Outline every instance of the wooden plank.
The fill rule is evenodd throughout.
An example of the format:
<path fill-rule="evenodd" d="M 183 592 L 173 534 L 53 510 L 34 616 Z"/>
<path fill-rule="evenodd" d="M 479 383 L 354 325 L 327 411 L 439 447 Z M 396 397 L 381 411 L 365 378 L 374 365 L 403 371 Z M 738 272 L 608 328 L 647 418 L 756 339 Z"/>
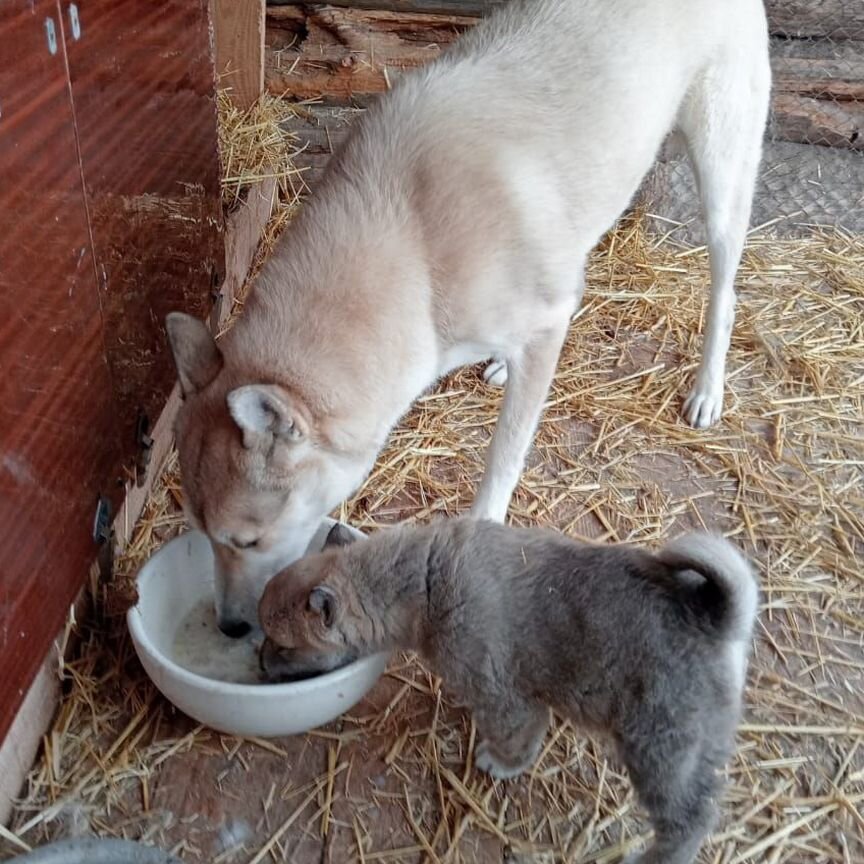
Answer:
<path fill-rule="evenodd" d="M 864 4 L 859 0 L 765 0 L 770 32 L 774 35 L 796 38 L 809 37 L 829 37 L 833 39 L 843 39 L 864 40 Z"/>
<path fill-rule="evenodd" d="M 0 188 L 4 202 L 0 212 L 0 371 L 0 546 L 4 565 L 0 569 L 0 678 L 4 686 L 0 704 L 0 739 L 5 734 L 87 573 L 96 548 L 92 538 L 93 520 L 99 492 L 113 495 L 119 453 L 111 375 L 104 356 L 100 303 L 80 172 L 57 0 L 8 0 L 0 5 L 0 100 Z M 47 27 L 53 28 L 55 38 L 49 45 Z"/>
<path fill-rule="evenodd" d="M 325 106 L 312 105 L 304 107 L 293 117 L 283 124 L 286 131 L 297 135 L 299 140 L 303 142 L 303 148 L 294 158 L 295 166 L 302 172 L 303 180 L 313 193 L 321 179 L 332 154 L 341 144 L 347 136 L 354 120 L 363 114 L 363 109 L 330 108 Z"/>
<path fill-rule="evenodd" d="M 211 13 L 213 25 L 216 73 L 218 77 L 218 86 L 229 90 L 231 98 L 235 105 L 244 110 L 250 107 L 264 91 L 265 0 L 211 0 Z"/>
<path fill-rule="evenodd" d="M 140 411 L 154 420 L 172 389 L 174 370 L 164 331 L 164 315 L 176 309 L 204 316 L 210 309 L 212 292 L 224 276 L 224 247 L 213 60 L 211 55 L 208 0 L 88 0 L 80 4 L 81 39 L 68 41 L 69 68 L 99 283 L 105 347 L 113 379 L 116 413 L 124 456 L 131 465 L 137 452 L 136 423 Z"/>
<path fill-rule="evenodd" d="M 302 7 L 285 6 L 268 10 L 266 85 L 271 92 L 302 100 L 323 96 L 329 102 L 336 104 L 368 104 L 372 97 L 387 90 L 401 72 L 421 66 L 434 59 L 466 29 L 477 23 L 475 18 L 346 9 L 329 6 Z"/>
<path fill-rule="evenodd" d="M 41 737 L 47 730 L 60 696 L 60 678 L 57 673 L 58 659 L 53 648 L 41 666 L 0 746 L 0 825 L 6 825 L 14 807 L 14 800 L 19 793 L 39 749 Z"/>
<path fill-rule="evenodd" d="M 493 10 L 506 4 L 509 0 L 331 0 L 329 5 L 349 8 L 406 13 L 422 13 L 444 15 L 475 16 L 485 15 Z M 292 5 L 292 0 L 267 0 L 267 6 L 279 7 L 278 6 Z"/>
<path fill-rule="evenodd" d="M 851 101 L 840 102 L 803 96 L 796 93 L 780 93 L 774 95 L 770 131 L 775 139 L 822 146 L 864 151 L 864 103 Z"/>
<path fill-rule="evenodd" d="M 834 45 L 825 39 L 809 45 L 802 45 L 796 41 L 775 42 L 772 59 L 773 89 L 775 93 L 792 93 L 813 98 L 837 101 L 864 101 L 864 42 L 850 42 Z"/>

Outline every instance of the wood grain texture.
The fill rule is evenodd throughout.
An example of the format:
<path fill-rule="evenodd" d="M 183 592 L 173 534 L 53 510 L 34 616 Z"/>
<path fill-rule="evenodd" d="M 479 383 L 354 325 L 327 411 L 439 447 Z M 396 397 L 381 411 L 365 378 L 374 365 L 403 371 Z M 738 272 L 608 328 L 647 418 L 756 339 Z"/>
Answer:
<path fill-rule="evenodd" d="M 184 310 L 203 317 L 209 309 L 212 292 L 225 275 L 213 62 L 211 57 L 207 0 L 78 0 L 82 37 L 68 44 L 72 96 L 76 114 L 99 285 L 107 357 L 112 373 L 123 453 L 128 461 L 136 454 L 135 427 L 139 409 L 155 420 L 171 391 L 175 374 L 164 331 L 164 315 L 173 310 Z"/>
<path fill-rule="evenodd" d="M 95 550 L 91 531 L 98 494 L 119 492 L 111 484 L 119 457 L 111 376 L 103 352 L 101 313 L 80 172 L 59 20 L 60 8 L 55 0 L 5 0 L 0 5 L 0 188 L 3 197 L 0 212 L 0 379 L 0 641 L 0 737 L 5 732 L 86 575 Z M 45 21 L 52 21 L 57 39 L 56 54 L 49 53 Z"/>
<path fill-rule="evenodd" d="M 511 0 L 333 0 L 329 5 L 349 8 L 399 12 L 418 12 L 431 14 L 477 16 L 485 15 L 497 7 L 505 5 Z M 292 0 L 267 0 L 267 6 L 279 7 L 292 4 Z"/>
<path fill-rule="evenodd" d="M 211 0 L 216 70 L 219 81 L 219 87 L 228 89 L 232 100 L 236 106 L 244 110 L 250 107 L 264 90 L 264 58 L 265 0 Z"/>
<path fill-rule="evenodd" d="M 770 133 L 778 140 L 860 151 L 864 151 L 864 103 L 852 101 L 834 101 L 803 96 L 796 93 L 780 93 L 774 95 Z"/>
<path fill-rule="evenodd" d="M 323 96 L 326 101 L 337 104 L 367 104 L 376 95 L 386 91 L 403 71 L 422 66 L 434 59 L 466 29 L 476 24 L 477 18 L 349 9 L 326 6 L 303 7 L 285 6 L 268 9 L 266 85 L 271 92 L 302 100 Z"/>

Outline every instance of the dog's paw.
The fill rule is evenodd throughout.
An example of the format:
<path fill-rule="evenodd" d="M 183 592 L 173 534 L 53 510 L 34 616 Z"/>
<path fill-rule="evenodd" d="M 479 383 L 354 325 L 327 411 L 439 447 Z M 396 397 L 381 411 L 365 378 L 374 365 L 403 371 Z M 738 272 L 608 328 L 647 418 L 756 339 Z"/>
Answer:
<path fill-rule="evenodd" d="M 683 414 L 688 423 L 695 428 L 706 428 L 717 423 L 721 417 L 723 405 L 723 391 L 722 384 L 716 388 L 709 385 L 703 385 L 697 382 L 690 394 L 685 401 L 683 407 Z"/>
<path fill-rule="evenodd" d="M 486 368 L 483 373 L 484 381 L 491 386 L 500 387 L 505 387 L 508 377 L 507 365 L 505 361 L 497 360 L 493 360 Z"/>
<path fill-rule="evenodd" d="M 530 764 L 510 765 L 502 762 L 495 757 L 489 743 L 484 740 L 479 743 L 475 752 L 475 764 L 477 768 L 498 780 L 504 780 L 514 778 L 523 773 Z"/>

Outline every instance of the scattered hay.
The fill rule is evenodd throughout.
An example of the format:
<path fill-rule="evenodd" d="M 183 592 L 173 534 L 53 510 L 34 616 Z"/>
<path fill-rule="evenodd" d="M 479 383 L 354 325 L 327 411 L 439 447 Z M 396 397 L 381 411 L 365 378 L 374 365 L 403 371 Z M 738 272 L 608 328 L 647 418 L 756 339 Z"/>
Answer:
<path fill-rule="evenodd" d="M 282 219 L 290 218 L 301 198 L 308 190 L 303 178 L 303 173 L 294 162 L 303 148 L 297 136 L 284 129 L 286 122 L 302 108 L 265 92 L 249 110 L 241 110 L 233 105 L 227 91 L 220 90 L 217 95 L 219 115 L 219 143 L 222 166 L 222 191 L 224 204 L 229 210 L 239 206 L 244 199 L 248 189 L 270 178 L 277 178 L 282 206 L 278 209 Z"/>
<path fill-rule="evenodd" d="M 745 548 L 759 565 L 764 601 L 737 754 L 729 766 L 722 820 L 701 859 L 726 864 L 864 860 L 864 481 L 864 238 L 823 231 L 806 240 L 778 240 L 762 232 L 750 239 L 739 274 L 740 302 L 729 362 L 726 415 L 720 425 L 708 431 L 691 431 L 677 414 L 695 365 L 707 298 L 708 256 L 646 232 L 644 218 L 625 219 L 591 258 L 585 306 L 570 331 L 535 446 L 511 511 L 514 522 L 551 525 L 576 536 L 653 544 L 693 526 L 721 530 Z M 100 614 L 84 627 L 82 651 L 64 670 L 66 695 L 0 852 L 83 831 L 151 840 L 191 861 L 262 863 L 271 861 L 446 862 L 613 862 L 643 839 L 646 826 L 627 782 L 603 746 L 557 722 L 530 777 L 494 785 L 471 768 L 476 733 L 468 717 L 448 702 L 440 683 L 411 658 L 396 662 L 368 700 L 336 724 L 303 737 L 275 741 L 237 740 L 192 724 L 157 695 L 134 656 L 110 586 L 97 587 Z M 403 519 L 462 512 L 471 500 L 501 398 L 470 369 L 451 376 L 420 401 L 395 431 L 367 483 L 338 515 L 368 530 Z M 171 461 L 117 566 L 118 585 L 131 576 L 154 548 L 183 528 L 176 460 Z M 270 170 L 254 158 L 239 169 L 241 147 L 235 143 L 225 186 L 231 195 Z M 296 199 L 291 191 L 274 219 L 275 231 L 290 217 Z M 279 123 L 272 113 L 259 133 L 267 140 Z M 259 135 L 258 123 L 246 118 L 235 128 Z"/>

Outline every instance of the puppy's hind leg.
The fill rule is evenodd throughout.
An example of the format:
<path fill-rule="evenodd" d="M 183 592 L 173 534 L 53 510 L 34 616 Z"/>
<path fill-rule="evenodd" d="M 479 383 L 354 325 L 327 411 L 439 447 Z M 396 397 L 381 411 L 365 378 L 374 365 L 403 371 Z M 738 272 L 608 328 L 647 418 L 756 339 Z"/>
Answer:
<path fill-rule="evenodd" d="M 503 522 L 514 490 L 517 484 L 550 387 L 570 319 L 566 318 L 556 327 L 538 334 L 532 342 L 522 348 L 518 356 L 508 359 L 507 368 L 508 374 L 501 412 L 486 458 L 486 469 L 471 512 L 475 518 Z"/>
<path fill-rule="evenodd" d="M 767 58 L 755 51 L 753 57 L 743 58 L 737 55 L 727 59 L 706 70 L 692 88 L 679 113 L 678 124 L 686 139 L 700 192 L 705 219 L 711 271 L 711 289 L 702 357 L 692 390 L 684 404 L 683 413 L 690 425 L 698 428 L 710 426 L 719 420 L 722 410 L 726 360 L 734 319 L 735 294 L 734 281 L 741 256 L 748 226 L 767 113 L 770 79 Z"/>
<path fill-rule="evenodd" d="M 494 706 L 475 712 L 475 721 L 481 737 L 475 752 L 475 763 L 478 768 L 496 779 L 509 779 L 524 773 L 533 765 L 539 754 L 549 721 L 549 709 L 542 706 L 519 702 L 515 704 Z"/>
<path fill-rule="evenodd" d="M 712 757 L 710 744 L 693 740 L 689 747 L 675 746 L 664 747 L 656 740 L 646 742 L 641 751 L 625 750 L 625 760 L 637 793 L 649 812 L 655 831 L 653 843 L 643 852 L 626 857 L 625 864 L 690 864 L 695 858 L 703 841 L 710 831 L 714 820 L 714 800 L 719 786 L 715 771 L 718 760 Z"/>

